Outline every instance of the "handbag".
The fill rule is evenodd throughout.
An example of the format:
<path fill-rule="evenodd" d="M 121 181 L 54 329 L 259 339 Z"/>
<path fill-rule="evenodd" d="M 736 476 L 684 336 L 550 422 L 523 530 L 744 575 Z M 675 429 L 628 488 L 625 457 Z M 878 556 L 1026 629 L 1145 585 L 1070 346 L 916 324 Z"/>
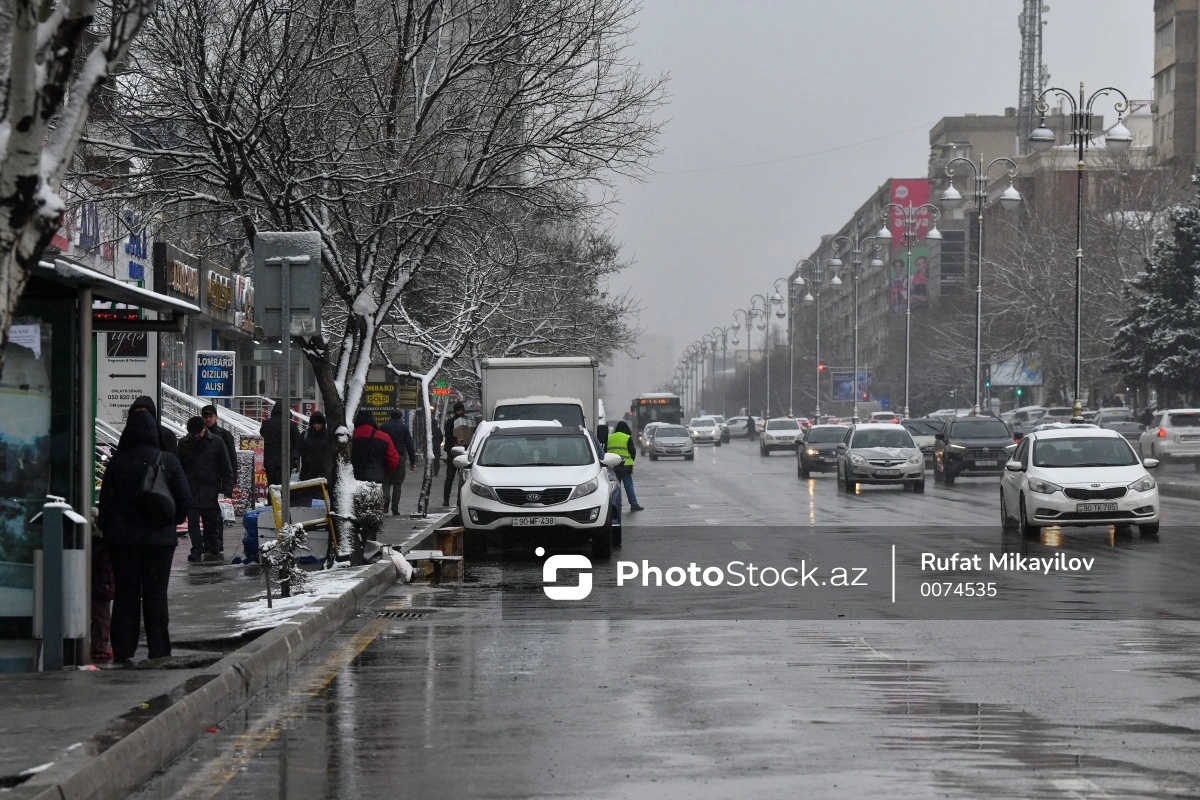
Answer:
<path fill-rule="evenodd" d="M 156 460 L 146 467 L 140 484 L 133 497 L 133 504 L 151 525 L 166 525 L 174 523 L 176 511 L 175 500 L 167 481 L 161 451 Z"/>

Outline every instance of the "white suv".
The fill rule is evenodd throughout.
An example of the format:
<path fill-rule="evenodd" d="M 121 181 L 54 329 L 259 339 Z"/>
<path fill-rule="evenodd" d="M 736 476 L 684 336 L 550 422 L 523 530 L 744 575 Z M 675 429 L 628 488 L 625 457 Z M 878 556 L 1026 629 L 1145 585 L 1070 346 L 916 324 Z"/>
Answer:
<path fill-rule="evenodd" d="M 802 436 L 802 431 L 798 422 L 791 418 L 774 418 L 766 421 L 764 429 L 760 437 L 760 456 L 767 457 L 773 450 L 794 450 L 798 439 Z"/>
<path fill-rule="evenodd" d="M 689 434 L 695 443 L 708 442 L 718 447 L 722 444 L 722 430 L 720 424 L 712 417 L 697 417 L 690 420 L 687 426 Z"/>
<path fill-rule="evenodd" d="M 1200 471 L 1200 409 L 1168 409 L 1155 413 L 1151 423 L 1139 436 L 1139 449 L 1142 457 L 1159 459 L 1166 463 L 1183 463 L 1190 462 Z"/>

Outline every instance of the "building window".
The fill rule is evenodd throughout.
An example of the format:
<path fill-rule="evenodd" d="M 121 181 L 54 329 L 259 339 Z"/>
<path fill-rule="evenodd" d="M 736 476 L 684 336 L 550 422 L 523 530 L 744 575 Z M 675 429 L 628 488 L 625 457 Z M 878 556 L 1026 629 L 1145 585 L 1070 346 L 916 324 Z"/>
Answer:
<path fill-rule="evenodd" d="M 1173 93 L 1175 84 L 1174 75 L 1175 70 L 1173 64 L 1159 72 L 1155 77 L 1155 98 L 1159 100 Z"/>
<path fill-rule="evenodd" d="M 1155 50 L 1157 52 L 1174 47 L 1175 41 L 1175 35 L 1174 20 L 1172 19 L 1157 29 L 1155 35 Z"/>
<path fill-rule="evenodd" d="M 965 283 L 965 231 L 942 231 L 943 237 L 940 249 L 940 273 L 942 285 L 961 285 Z"/>

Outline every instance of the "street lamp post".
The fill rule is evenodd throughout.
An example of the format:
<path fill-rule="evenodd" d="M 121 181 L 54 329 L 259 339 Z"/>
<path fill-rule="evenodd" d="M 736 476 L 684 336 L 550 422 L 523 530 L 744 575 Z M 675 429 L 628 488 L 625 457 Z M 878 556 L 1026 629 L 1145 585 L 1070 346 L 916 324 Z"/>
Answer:
<path fill-rule="evenodd" d="M 776 306 L 775 316 L 780 319 L 785 318 L 786 314 L 783 308 L 783 304 L 785 299 L 779 287 L 780 283 L 782 283 L 789 288 L 789 294 L 788 311 L 791 307 L 790 298 L 790 281 L 786 278 L 778 278 L 773 283 L 773 292 L 770 298 L 771 303 Z M 770 335 L 769 315 L 768 313 L 768 340 Z M 790 387 L 791 372 L 789 366 L 789 385 Z M 790 342 L 790 320 L 789 322 L 789 344 Z M 789 415 L 791 414 L 790 403 L 789 404 Z M 790 361 L 790 348 L 789 350 L 789 363 Z"/>
<path fill-rule="evenodd" d="M 914 207 L 910 201 L 906 206 L 890 202 L 881 212 L 886 221 L 893 210 L 900 215 L 903 244 L 906 246 L 905 330 L 904 393 L 903 417 L 910 418 L 910 376 L 912 288 L 912 250 L 920 237 L 919 229 L 920 223 L 919 212 L 929 211 L 932 221 L 931 228 L 924 238 L 941 241 L 942 237 L 936 226 L 941 214 L 935 206 L 928 203 Z M 892 237 L 889 229 L 885 226 L 880 237 L 889 241 Z M 881 236 L 886 231 L 888 236 Z"/>
<path fill-rule="evenodd" d="M 712 403 L 709 410 L 710 414 L 715 413 L 716 405 L 716 363 L 715 359 L 716 351 L 716 341 L 711 332 L 704 334 L 700 339 L 704 343 L 705 353 L 710 356 L 709 382 L 712 384 L 711 393 L 711 397 Z"/>
<path fill-rule="evenodd" d="M 1077 100 L 1070 92 L 1058 87 L 1047 88 L 1039 97 L 1036 106 L 1040 116 L 1039 126 L 1030 134 L 1029 141 L 1034 151 L 1045 152 L 1055 145 L 1055 134 L 1044 122 L 1049 106 L 1045 99 L 1047 95 L 1054 94 L 1066 99 L 1071 107 L 1071 145 L 1077 149 L 1077 213 L 1075 267 L 1075 319 L 1074 374 L 1072 422 L 1083 423 L 1081 392 L 1082 335 L 1081 331 L 1083 250 L 1082 245 L 1083 223 L 1084 156 L 1092 138 L 1093 104 L 1100 97 L 1112 94 L 1120 95 L 1121 100 L 1115 103 L 1114 108 L 1118 115 L 1117 123 L 1105 133 L 1105 144 L 1115 152 L 1123 153 L 1132 145 L 1132 135 L 1122 122 L 1123 113 L 1129 109 L 1129 101 L 1124 93 L 1114 87 L 1106 87 L 1098 90 L 1085 100 L 1084 85 L 1081 81 Z"/>
<path fill-rule="evenodd" d="M 742 323 L 738 321 L 737 316 L 740 312 L 745 320 L 747 339 L 747 393 L 746 414 L 749 418 L 751 414 L 750 406 L 751 402 L 751 321 L 753 317 L 753 313 L 752 309 L 737 309 L 734 313 L 734 322 L 731 327 L 734 332 L 732 343 L 735 347 L 739 344 L 737 333 L 742 328 Z"/>
<path fill-rule="evenodd" d="M 815 304 L 816 318 L 815 323 L 815 343 L 814 392 L 815 396 L 814 425 L 818 421 L 821 414 L 820 397 L 821 364 L 820 357 L 820 297 L 824 282 L 823 267 L 810 259 L 801 259 L 796 265 L 798 272 L 796 280 L 796 285 L 806 285 L 802 273 L 802 268 L 807 266 L 809 270 L 808 289 L 803 302 Z M 830 281 L 830 286 L 840 286 L 842 282 L 835 272 Z M 814 298 L 813 289 L 816 293 Z"/>
<path fill-rule="evenodd" d="M 871 257 L 868 263 L 871 268 L 881 268 L 884 262 L 878 257 L 878 241 L 891 239 L 891 234 L 885 227 L 877 235 L 861 238 L 856 230 L 852 236 L 839 236 L 832 239 L 831 246 L 836 247 L 839 242 L 849 245 L 849 253 L 851 261 L 851 275 L 853 286 L 853 346 L 854 366 L 853 389 L 854 394 L 852 420 L 855 424 L 860 421 L 859 410 L 860 393 L 859 388 L 859 307 L 858 287 L 863 271 L 863 255 L 866 244 L 871 244 Z M 834 257 L 829 263 L 834 269 L 843 265 L 840 258 Z"/>
<path fill-rule="evenodd" d="M 750 299 L 750 307 L 752 315 L 759 316 L 758 329 L 764 331 L 764 346 L 766 373 L 766 396 L 763 409 L 764 419 L 769 418 L 770 388 L 769 329 L 768 323 L 770 302 L 764 294 L 753 294 Z M 751 325 L 747 323 L 748 350 L 750 343 Z M 762 304 L 762 310 L 756 308 L 759 300 Z"/>
<path fill-rule="evenodd" d="M 695 388 L 696 401 L 695 405 L 698 412 L 703 412 L 704 357 L 705 355 L 705 347 L 702 341 L 696 340 L 692 343 L 693 353 L 693 370 L 696 377 L 696 390 Z"/>
<path fill-rule="evenodd" d="M 975 357 L 975 383 L 973 417 L 981 413 L 982 366 L 981 361 L 982 295 L 984 209 L 988 202 L 988 175 L 996 164 L 1004 165 L 1011 182 L 999 197 L 1000 206 L 1007 210 L 1015 208 L 1022 201 L 1011 180 L 1017 176 L 1017 165 L 1012 159 L 1005 157 L 995 159 L 986 165 L 981 154 L 978 165 L 966 157 L 955 157 L 946 166 L 945 171 L 950 180 L 950 184 L 941 197 L 942 206 L 952 209 L 958 208 L 964 199 L 954 186 L 953 179 L 956 173 L 953 165 L 961 163 L 970 167 L 974 180 L 973 196 L 976 204 L 978 256 L 977 260 Z"/>

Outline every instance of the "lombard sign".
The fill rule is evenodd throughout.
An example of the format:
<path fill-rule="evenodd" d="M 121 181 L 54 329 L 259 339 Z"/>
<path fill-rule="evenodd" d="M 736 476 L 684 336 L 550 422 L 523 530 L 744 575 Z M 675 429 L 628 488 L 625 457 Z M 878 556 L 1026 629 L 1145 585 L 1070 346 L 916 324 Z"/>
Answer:
<path fill-rule="evenodd" d="M 207 398 L 230 398 L 234 396 L 234 379 L 236 364 L 236 354 L 232 351 L 223 351 L 204 350 L 196 352 L 196 396 Z"/>

